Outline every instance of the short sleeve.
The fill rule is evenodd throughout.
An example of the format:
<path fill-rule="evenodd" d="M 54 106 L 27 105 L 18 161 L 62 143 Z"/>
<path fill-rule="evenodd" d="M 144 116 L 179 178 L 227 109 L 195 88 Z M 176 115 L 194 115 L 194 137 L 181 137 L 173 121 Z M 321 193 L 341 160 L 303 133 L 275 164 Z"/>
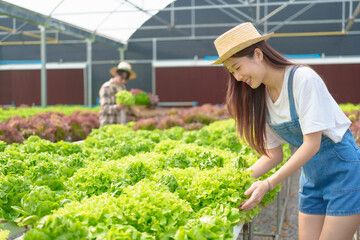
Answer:
<path fill-rule="evenodd" d="M 285 143 L 285 141 L 270 127 L 268 123 L 266 123 L 266 127 L 265 132 L 266 135 L 265 140 L 265 149 L 272 149 L 279 146 L 283 143 Z"/>
<path fill-rule="evenodd" d="M 333 108 L 332 105 L 334 101 L 325 84 L 319 75 L 314 71 L 310 68 L 306 67 L 301 67 L 295 72 L 294 79 L 294 88 L 293 90 L 295 99 L 295 103 L 297 111 L 299 116 L 299 120 L 302 131 L 304 135 L 310 133 L 316 132 L 335 127 L 335 117 L 330 110 Z"/>

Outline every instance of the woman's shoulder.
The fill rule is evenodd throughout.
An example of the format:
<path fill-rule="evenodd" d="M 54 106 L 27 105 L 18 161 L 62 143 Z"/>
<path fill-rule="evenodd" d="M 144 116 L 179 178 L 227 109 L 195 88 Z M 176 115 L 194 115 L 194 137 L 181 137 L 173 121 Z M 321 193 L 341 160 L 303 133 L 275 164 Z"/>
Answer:
<path fill-rule="evenodd" d="M 295 71 L 294 76 L 294 86 L 300 86 L 298 87 L 305 85 L 322 85 L 324 84 L 323 80 L 319 74 L 309 66 L 301 66 Z"/>
<path fill-rule="evenodd" d="M 105 82 L 101 85 L 101 88 L 105 88 L 110 86 L 111 84 L 111 80 L 109 80 Z"/>
<path fill-rule="evenodd" d="M 312 68 L 310 66 L 304 65 L 299 65 L 299 66 L 296 71 L 295 74 L 295 76 L 297 72 L 297 75 L 304 76 L 302 75 L 306 76 L 309 76 L 320 77 L 318 73 Z"/>

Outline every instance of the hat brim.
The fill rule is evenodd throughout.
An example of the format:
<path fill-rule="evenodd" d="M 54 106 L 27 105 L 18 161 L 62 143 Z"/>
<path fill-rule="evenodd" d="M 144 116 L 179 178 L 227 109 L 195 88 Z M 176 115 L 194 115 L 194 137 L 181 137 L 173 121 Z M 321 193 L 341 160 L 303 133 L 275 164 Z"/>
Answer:
<path fill-rule="evenodd" d="M 113 76 L 115 76 L 115 73 L 119 70 L 121 70 L 129 72 L 130 76 L 129 74 L 129 80 L 135 79 L 137 76 L 137 75 L 134 71 L 127 69 L 119 68 L 115 67 L 110 69 L 110 74 Z"/>
<path fill-rule="evenodd" d="M 237 45 L 230 49 L 217 59 L 215 62 L 211 63 L 211 65 L 221 64 L 226 60 L 238 52 L 258 42 L 269 39 L 274 33 L 275 32 L 273 32 L 266 35 L 261 36 L 257 38 L 251 39 L 247 41 L 241 43 Z"/>

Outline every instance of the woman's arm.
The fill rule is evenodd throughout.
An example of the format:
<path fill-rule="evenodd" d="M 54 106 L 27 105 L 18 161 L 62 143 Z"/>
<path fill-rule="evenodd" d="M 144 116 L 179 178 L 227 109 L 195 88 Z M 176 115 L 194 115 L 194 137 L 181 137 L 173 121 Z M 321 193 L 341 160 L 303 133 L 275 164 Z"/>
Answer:
<path fill-rule="evenodd" d="M 269 183 L 271 190 L 277 185 L 291 175 L 308 161 L 319 151 L 321 141 L 321 137 L 322 131 L 304 135 L 303 139 L 303 143 L 293 155 L 278 171 L 268 178 L 268 180 L 255 182 L 246 192 L 245 190 L 245 195 L 251 194 L 251 197 L 243 204 L 240 207 L 241 210 L 249 210 L 259 204 L 262 199 L 269 189 Z"/>
<path fill-rule="evenodd" d="M 276 147 L 272 149 L 268 149 L 267 152 L 269 156 L 264 155 L 257 161 L 247 170 L 251 171 L 255 171 L 250 175 L 256 178 L 257 178 L 263 175 L 279 164 L 283 161 L 283 152 L 281 144 L 280 146 Z"/>

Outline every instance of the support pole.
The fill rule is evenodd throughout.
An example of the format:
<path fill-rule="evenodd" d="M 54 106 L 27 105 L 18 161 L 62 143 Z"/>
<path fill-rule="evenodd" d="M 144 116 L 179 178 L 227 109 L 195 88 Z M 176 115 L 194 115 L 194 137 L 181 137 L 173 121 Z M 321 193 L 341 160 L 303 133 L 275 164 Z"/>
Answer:
<path fill-rule="evenodd" d="M 155 62 L 157 59 L 157 40 L 158 39 L 154 38 L 152 40 L 152 56 L 153 54 L 152 62 Z M 152 63 L 152 94 L 156 95 L 156 76 L 155 69 Z"/>
<path fill-rule="evenodd" d="M 195 39 L 195 8 L 194 10 L 195 6 L 195 0 L 191 0 L 191 5 L 193 8 L 191 10 L 191 37 L 194 37 Z"/>
<path fill-rule="evenodd" d="M 158 39 L 154 38 L 152 40 L 152 53 L 153 61 L 156 61 L 157 59 L 157 40 Z"/>
<path fill-rule="evenodd" d="M 87 104 L 90 108 L 92 105 L 92 40 L 88 39 L 86 40 L 87 44 Z"/>
<path fill-rule="evenodd" d="M 46 107 L 47 105 L 47 81 L 46 62 L 46 28 L 43 26 L 39 26 L 41 33 L 41 105 L 42 107 Z"/>
<path fill-rule="evenodd" d="M 120 62 L 124 61 L 125 57 L 124 56 L 124 49 L 122 48 L 119 49 Z"/>

